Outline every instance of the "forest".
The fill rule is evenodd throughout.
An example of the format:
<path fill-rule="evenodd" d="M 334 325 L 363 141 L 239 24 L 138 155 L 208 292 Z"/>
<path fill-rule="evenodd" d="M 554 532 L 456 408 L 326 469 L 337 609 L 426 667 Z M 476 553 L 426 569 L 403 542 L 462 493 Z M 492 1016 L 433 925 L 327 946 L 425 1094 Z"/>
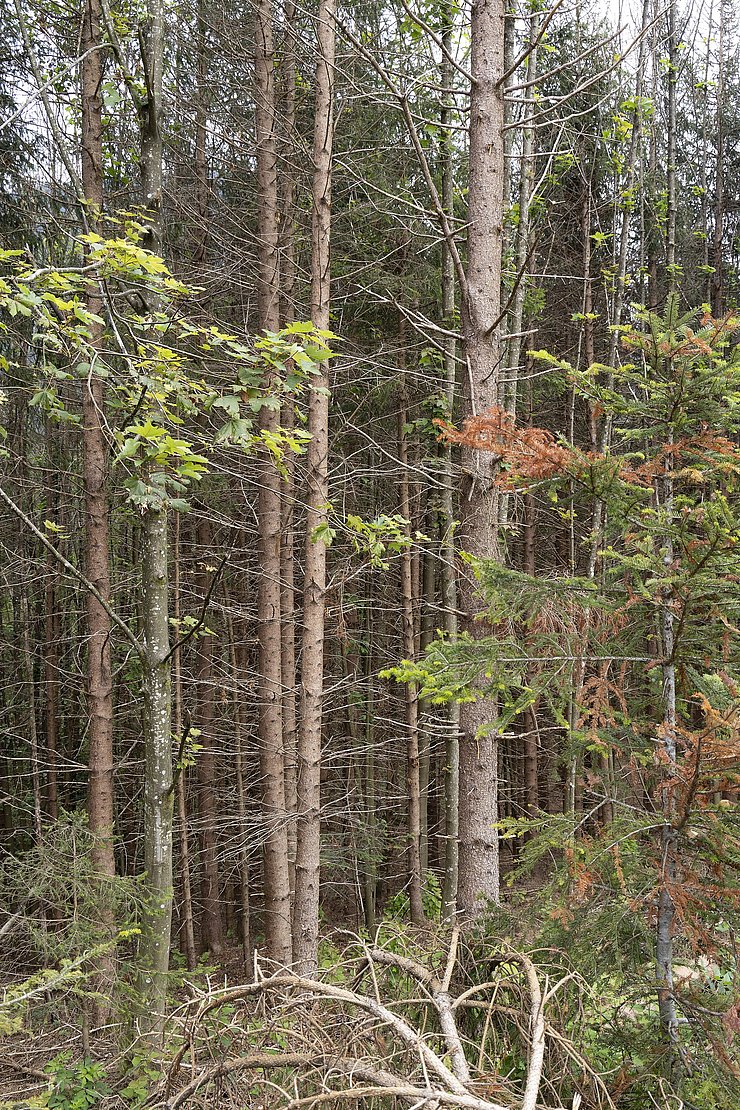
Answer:
<path fill-rule="evenodd" d="M 0 930 L 0 1110 L 223 1108 L 227 1110 L 736 1110 L 740 1108 L 740 18 L 732 0 L 84 0 L 0 0 Z"/>

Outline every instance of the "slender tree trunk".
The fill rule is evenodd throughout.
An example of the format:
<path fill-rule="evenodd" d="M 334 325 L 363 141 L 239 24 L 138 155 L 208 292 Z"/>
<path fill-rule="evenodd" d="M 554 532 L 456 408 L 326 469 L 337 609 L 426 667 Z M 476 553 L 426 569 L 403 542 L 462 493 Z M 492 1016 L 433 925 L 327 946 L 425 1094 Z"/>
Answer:
<path fill-rule="evenodd" d="M 346 823 L 349 831 L 355 873 L 357 877 L 356 902 L 358 906 L 363 903 L 364 891 L 360 873 L 360 850 L 367 847 L 366 839 L 355 836 L 355 829 L 359 827 L 363 812 L 363 791 L 362 758 L 364 750 L 364 738 L 357 705 L 352 696 L 352 690 L 357 688 L 359 676 L 358 652 L 350 652 L 350 637 L 344 615 L 343 597 L 340 593 L 337 634 L 341 663 L 343 681 L 347 691 L 346 708 L 347 730 L 351 746 L 349 756 L 349 769 L 347 783 L 347 814 Z"/>
<path fill-rule="evenodd" d="M 445 735 L 444 785 L 444 829 L 445 859 L 442 898 L 444 919 L 450 921 L 455 917 L 457 896 L 459 845 L 459 751 L 460 705 L 453 701 L 449 708 L 449 720 Z M 440 527 L 441 597 L 445 635 L 453 642 L 458 635 L 457 575 L 455 541 L 455 480 L 451 445 L 444 446 L 445 454 Z M 453 418 L 457 381 L 457 346 L 455 338 L 455 266 L 447 242 L 442 245 L 442 312 L 444 325 L 449 334 L 445 336 L 443 357 L 445 398 L 448 415 Z M 449 218 L 454 215 L 453 135 L 451 129 L 453 106 L 445 95 L 440 115 L 440 150 L 442 181 L 442 203 Z M 452 67 L 447 56 L 453 53 L 453 7 L 450 3 L 444 10 L 443 41 L 445 47 L 440 70 L 442 89 L 449 89 L 452 84 Z"/>
<path fill-rule="evenodd" d="M 473 0 L 471 23 L 471 65 L 472 83 L 470 100 L 467 287 L 462 316 L 468 372 L 464 392 L 464 416 L 472 416 L 496 404 L 500 353 L 499 331 L 503 200 L 503 91 L 499 84 L 503 71 L 505 5 L 502 0 Z M 484 698 L 461 706 L 458 911 L 463 919 L 475 919 L 490 901 L 499 901 L 497 741 L 494 734 L 497 709 L 494 699 Z M 498 559 L 497 494 L 494 482 L 494 461 L 488 453 L 463 452 L 464 481 L 461 496 L 460 546 L 477 559 Z M 464 613 L 463 630 L 478 638 L 483 607 L 476 582 L 468 569 L 459 586 L 460 608 Z"/>
<path fill-rule="evenodd" d="M 663 787 L 663 823 L 661 831 L 661 879 L 658 900 L 656 935 L 656 978 L 658 985 L 658 1003 L 661 1028 L 669 1044 L 674 1045 L 678 1042 L 678 1020 L 673 975 L 675 908 L 673 893 L 677 877 L 677 838 L 674 822 L 675 805 L 671 787 Z M 673 311 L 678 278 L 676 267 L 676 230 L 677 206 L 676 183 L 676 94 L 678 55 L 675 0 L 671 0 L 668 11 L 669 55 L 668 81 L 667 224 L 666 263 L 669 309 Z M 662 600 L 662 666 L 664 711 L 662 745 L 666 765 L 664 772 L 665 779 L 675 777 L 677 735 L 675 643 L 674 615 L 672 589 L 667 585 Z M 674 509 L 674 481 L 672 469 L 672 455 L 666 450 L 661 493 L 667 528 L 663 544 L 663 563 L 668 575 L 674 561 L 673 544 L 670 531 Z M 668 448 L 672 445 L 674 437 L 670 434 Z"/>
<path fill-rule="evenodd" d="M 258 510 L 261 572 L 258 599 L 260 765 L 263 784 L 263 810 L 265 827 L 264 874 L 265 934 L 268 955 L 281 964 L 292 962 L 290 874 L 285 786 L 285 759 L 282 712 L 281 561 L 281 497 L 280 476 L 269 458 L 265 457 L 261 465 Z M 275 63 L 271 0 L 259 0 L 256 12 L 255 56 L 256 100 L 255 126 L 258 204 L 258 305 L 260 329 L 275 331 L 279 328 L 278 192 L 276 146 Z M 260 429 L 274 435 L 279 428 L 279 415 L 267 406 L 260 411 Z"/>
<path fill-rule="evenodd" d="M 404 696 L 406 736 L 406 788 L 409 894 L 411 922 L 420 926 L 425 921 L 422 894 L 421 852 L 420 785 L 418 712 L 418 693 L 415 684 L 404 683 Z M 404 548 L 400 557 L 402 648 L 404 658 L 412 660 L 416 654 L 414 630 L 413 593 L 410 548 Z M 402 368 L 398 414 L 398 447 L 401 470 L 399 515 L 410 522 L 411 514 L 409 483 L 409 465 L 406 426 L 408 415 L 408 404 Z M 409 524 L 406 529 L 410 541 L 411 528 Z M 401 343 L 404 345 L 403 328 Z"/>
<path fill-rule="evenodd" d="M 111 659 L 111 622 L 107 611 L 90 591 L 86 595 L 88 641 L 87 692 L 89 726 L 88 820 L 93 839 L 92 864 L 104 883 L 115 875 L 113 836 L 114 821 L 113 686 Z M 85 516 L 85 572 L 105 602 L 111 599 L 108 509 L 106 484 L 107 464 L 103 379 L 91 368 L 83 383 L 83 477 Z M 86 198 L 88 227 L 96 230 L 103 207 L 102 45 L 100 0 L 85 0 L 81 41 L 82 55 L 82 180 Z M 94 1006 L 93 1020 L 97 1023 L 105 1022 L 110 1007 L 104 999 L 110 995 L 114 970 L 114 957 L 110 954 L 100 957 L 97 987 L 100 997 Z M 103 938 L 113 937 L 116 923 L 110 903 L 103 892 L 99 909 Z M 103 305 L 97 283 L 91 283 L 87 297 L 87 310 L 99 316 Z M 102 324 L 91 323 L 91 347 L 98 347 L 102 340 Z"/>
<path fill-rule="evenodd" d="M 223 954 L 223 937 L 217 844 L 218 808 L 215 791 L 217 770 L 213 731 L 214 717 L 213 636 L 204 635 L 197 639 L 195 673 L 197 698 L 195 723 L 201 734 L 201 748 L 196 761 L 196 770 L 200 839 L 201 885 L 201 940 L 204 948 L 218 959 Z M 197 221 L 194 231 L 193 260 L 196 267 L 202 269 L 206 262 L 209 236 L 209 196 L 207 144 L 208 66 L 205 12 L 203 2 L 199 0 L 197 11 L 196 73 L 197 95 L 195 130 L 195 194 Z M 203 599 L 207 596 L 210 577 L 207 567 L 212 546 L 211 523 L 203 515 L 196 526 L 196 594 Z M 181 771 L 178 781 L 178 809 L 180 796 Z"/>
<path fill-rule="evenodd" d="M 516 56 L 517 44 L 516 22 L 517 18 L 517 5 L 515 0 L 507 0 L 505 12 L 503 72 L 509 74 L 506 83 L 506 95 L 504 103 L 504 112 L 505 128 L 503 138 L 504 171 L 502 205 L 504 216 L 508 214 L 511 208 L 515 130 L 513 126 L 516 101 L 509 88 L 515 84 L 517 79 L 517 70 L 512 70 Z M 502 234 L 502 254 L 508 258 L 511 248 L 512 221 L 506 221 Z M 503 407 L 505 403 L 504 382 L 502 380 L 499 402 Z M 504 295 L 503 282 L 500 295 Z M 446 65 L 451 68 L 445 58 Z"/>
<path fill-rule="evenodd" d="M 44 645 L 43 650 L 45 695 L 44 718 L 45 724 L 46 800 L 46 813 L 51 821 L 57 821 L 59 809 L 57 772 L 59 751 L 59 715 L 60 711 L 59 650 L 61 623 L 58 595 L 60 581 L 59 566 L 55 558 L 50 553 L 46 564 L 44 602 Z M 50 512 L 51 519 L 58 522 L 59 496 L 55 486 Z M 50 464 L 54 465 L 50 456 Z"/>
<path fill-rule="evenodd" d="M 657 222 L 653 215 L 648 228 L 647 255 L 647 279 L 648 307 L 653 311 L 657 311 L 660 296 L 658 271 L 659 251 L 659 234 Z M 657 197 L 658 167 L 658 135 L 656 122 L 651 121 L 648 138 L 648 171 L 650 210 L 655 212 Z M 660 52 L 657 45 L 658 27 L 654 25 L 649 32 L 649 55 L 651 66 L 651 84 L 650 93 L 653 101 L 657 104 L 659 97 L 659 78 Z"/>
<path fill-rule="evenodd" d="M 193 258 L 196 267 L 202 268 L 206 262 L 209 231 L 209 194 L 207 148 L 207 116 L 208 74 L 206 36 L 206 20 L 202 2 L 199 2 L 197 12 L 197 49 L 196 72 L 197 94 L 195 138 L 195 194 L 197 221 L 194 231 Z"/>
<path fill-rule="evenodd" d="M 725 65 L 725 0 L 719 0 L 718 54 L 716 92 L 716 154 L 713 246 L 711 286 L 711 302 L 713 315 L 717 318 L 721 317 L 724 311 L 724 271 L 723 248 L 725 213 L 725 138 L 724 117 L 726 109 L 724 85 Z"/>
<path fill-rule="evenodd" d="M 515 267 L 517 283 L 510 318 L 510 336 L 507 342 L 506 378 L 505 385 L 505 407 L 509 413 L 516 416 L 518 390 L 519 368 L 522 346 L 528 260 L 530 248 L 530 210 L 534 181 L 535 128 L 530 124 L 523 129 L 519 193 L 519 215 L 516 238 Z M 541 17 L 540 12 L 534 12 L 530 18 L 529 52 L 526 71 L 526 81 L 528 85 L 536 81 L 538 66 L 538 39 Z M 531 108 L 525 102 L 522 107 L 523 115 L 531 114 Z M 522 97 L 526 101 L 531 94 L 526 90 Z"/>
<path fill-rule="evenodd" d="M 27 593 L 21 596 L 21 613 L 24 681 L 26 689 L 26 705 L 27 715 L 25 732 L 28 738 L 30 775 L 32 791 L 33 817 L 33 836 L 36 844 L 40 846 L 42 838 L 42 797 L 38 740 L 36 684 L 31 632 L 31 619 Z"/>
<path fill-rule="evenodd" d="M 142 577 L 144 644 L 143 657 L 145 774 L 144 791 L 144 851 L 148 904 L 143 923 L 139 954 L 139 981 L 140 1025 L 143 1032 L 153 1034 L 162 1030 L 165 1015 L 172 918 L 173 771 L 171 732 L 171 664 L 169 654 L 168 570 L 167 509 L 149 505 L 144 512 L 142 544 Z M 162 244 L 161 218 L 163 153 L 162 106 L 164 51 L 164 0 L 149 0 L 140 30 L 142 61 L 146 77 L 146 94 L 137 104 L 140 138 L 140 168 L 147 222 L 144 245 L 160 255 Z"/>
<path fill-rule="evenodd" d="M 224 939 L 221 911 L 217 832 L 219 816 L 216 794 L 217 768 L 214 733 L 214 681 L 213 668 L 214 636 L 203 635 L 198 638 L 196 648 L 196 675 L 197 703 L 196 724 L 201 733 L 200 740 L 201 748 L 196 761 L 200 826 L 201 885 L 202 908 L 201 931 L 203 944 L 217 959 L 222 955 Z M 196 577 L 196 594 L 203 599 L 207 596 L 210 582 L 210 573 L 207 569 L 213 545 L 211 526 L 206 517 L 201 517 L 196 528 L 196 555 L 198 562 Z"/>
<path fill-rule="evenodd" d="M 656 936 L 656 974 L 660 1022 L 664 1034 L 670 1045 L 678 1041 L 678 1020 L 673 977 L 675 907 L 672 893 L 677 880 L 676 833 L 674 825 L 675 805 L 671 786 L 663 788 L 663 824 L 661 830 L 661 879 L 659 891 Z M 664 779 L 675 778 L 676 754 L 676 669 L 674 656 L 675 636 L 672 590 L 668 586 L 664 592 L 662 611 L 662 667 L 664 712 L 662 734 L 662 747 L 665 758 Z M 663 507 L 669 528 L 673 512 L 673 478 L 670 455 L 666 453 L 666 472 L 662 482 Z M 663 563 L 668 574 L 674 561 L 673 543 L 668 529 L 663 544 Z"/>
<path fill-rule="evenodd" d="M 679 54 L 676 24 L 676 0 L 671 0 L 668 9 L 668 65 L 666 73 L 667 79 L 667 131 L 666 174 L 667 196 L 666 231 L 666 283 L 669 297 L 676 289 L 678 284 L 678 274 L 676 266 L 677 188 L 676 172 L 677 142 L 676 91 L 678 80 Z"/>
<path fill-rule="evenodd" d="M 536 706 L 528 707 L 524 717 L 525 736 L 524 741 L 524 776 L 525 816 L 535 817 L 539 809 L 539 741 Z M 524 496 L 524 573 L 533 578 L 536 573 L 536 525 L 537 521 L 535 500 L 531 491 L 527 491 Z M 531 400 L 531 387 L 529 391 Z"/>
<path fill-rule="evenodd" d="M 432 706 L 428 702 L 419 698 L 419 777 L 420 799 L 420 860 L 422 877 L 429 869 L 429 842 L 430 812 L 429 799 L 432 780 L 431 741 Z M 435 632 L 436 586 L 436 566 L 438 559 L 438 552 L 427 545 L 423 553 L 422 588 L 419 646 L 420 653 L 424 652 L 434 638 Z"/>
<path fill-rule="evenodd" d="M 239 882 L 238 880 L 242 953 L 245 970 L 249 970 L 252 953 L 248 833 L 243 751 L 244 741 L 244 709 L 239 687 L 239 674 L 246 672 L 246 663 L 240 667 L 239 655 L 244 649 L 243 645 L 236 646 L 234 630 L 234 622 L 229 618 L 228 627 L 232 688 L 231 692 L 235 727 L 234 746 L 239 845 Z"/>
<path fill-rule="evenodd" d="M 250 863 L 251 853 L 247 812 L 247 787 L 245 765 L 245 751 L 246 725 L 245 702 L 242 684 L 249 682 L 249 624 L 246 616 L 248 592 L 244 577 L 240 576 L 237 580 L 234 596 L 236 617 L 229 619 L 230 660 L 232 671 L 232 693 L 235 723 L 235 776 L 240 845 L 239 850 L 239 891 L 240 897 L 242 953 L 246 970 L 250 968 L 252 956 L 252 925 L 250 891 Z M 243 549 L 245 541 L 245 533 L 241 530 L 239 547 Z"/>
<path fill-rule="evenodd" d="M 296 611 L 295 509 L 297 496 L 295 458 L 290 451 L 284 461 L 285 469 L 282 496 L 281 589 L 281 661 L 283 696 L 282 708 L 285 757 L 285 790 L 288 821 L 288 850 L 291 893 L 294 894 L 297 841 L 296 814 L 296 778 L 297 706 Z M 296 7 L 293 0 L 288 0 L 284 5 L 284 24 L 282 82 L 282 172 L 280 178 L 281 202 L 280 237 L 280 288 L 284 324 L 291 324 L 295 318 L 295 295 L 296 273 L 295 250 L 295 183 L 297 150 L 295 129 L 296 95 L 295 29 Z M 288 396 L 282 408 L 281 421 L 286 432 L 293 428 L 295 422 L 294 399 Z"/>
<path fill-rule="evenodd" d="M 288 822 L 287 838 L 290 890 L 294 895 L 297 845 L 296 811 L 297 805 L 297 660 L 296 652 L 295 559 L 295 524 L 296 476 L 295 459 L 291 452 L 285 460 L 285 467 L 281 511 L 281 643 L 282 712 L 284 755 L 285 801 Z M 282 426 L 287 432 L 293 428 L 295 419 L 292 400 L 288 399 L 282 409 Z"/>
<path fill-rule="evenodd" d="M 164 0 L 147 0 L 146 14 L 140 28 L 140 39 L 143 65 L 146 76 L 146 93 L 137 105 L 140 140 L 140 168 L 146 213 L 147 229 L 143 240 L 145 247 L 161 254 L 162 236 L 161 218 L 162 204 L 163 137 L 162 132 L 162 103 L 164 52 Z"/>
<path fill-rule="evenodd" d="M 168 564 L 167 516 L 165 511 L 149 507 L 145 513 L 142 575 L 144 632 L 143 671 L 145 710 L 144 850 L 148 904 L 143 923 L 140 950 L 139 992 L 141 1009 L 140 1024 L 143 1032 L 156 1032 L 162 1029 L 166 1007 L 172 909 L 173 770 L 171 732 L 171 667 L 169 659 Z"/>
<path fill-rule="evenodd" d="M 373 681 L 375 672 L 375 664 L 373 622 L 369 604 L 366 608 L 366 655 L 364 676 L 366 692 L 364 742 L 365 752 L 364 781 L 364 793 L 363 798 L 367 832 L 366 843 L 366 858 L 363 879 L 365 925 L 369 931 L 374 929 L 376 924 L 378 831 L 377 812 L 375 741 L 375 714 Z"/>
<path fill-rule="evenodd" d="M 301 156 L 296 139 L 296 87 L 295 24 L 297 11 L 295 0 L 284 0 L 284 27 L 282 75 L 282 171 L 280 179 L 281 203 L 279 244 L 280 250 L 280 288 L 285 322 L 290 324 L 295 318 L 296 276 L 295 241 L 295 184 L 297 172 L 296 159 Z"/>
<path fill-rule="evenodd" d="M 329 368 L 324 360 L 309 400 L 308 428 L 311 435 L 307 456 L 306 544 L 303 604 L 302 669 L 302 704 L 298 746 L 298 832 L 294 926 L 294 956 L 302 974 L 313 974 L 317 965 L 320 864 L 320 789 L 326 589 L 326 544 L 314 534 L 327 520 L 328 482 Z M 336 37 L 335 0 L 320 0 L 316 26 L 318 49 L 314 114 L 311 313 L 314 325 L 321 329 L 329 328 L 332 155 L 334 123 L 334 66 Z"/>
<path fill-rule="evenodd" d="M 187 763 L 184 750 L 182 754 L 183 761 L 180 767 L 176 769 L 177 781 L 176 785 L 179 834 L 180 874 L 182 885 L 181 927 L 184 934 L 182 940 L 188 971 L 194 971 L 197 965 L 197 957 L 195 945 L 190 860 L 190 841 L 187 808 Z M 176 650 L 173 660 L 174 703 L 174 735 L 178 745 L 182 745 L 184 728 L 182 690 L 182 666 L 181 651 Z M 180 518 L 178 514 L 175 519 L 173 562 L 174 566 L 173 581 L 173 613 L 176 629 L 179 633 L 179 622 L 181 615 L 180 592 Z"/>

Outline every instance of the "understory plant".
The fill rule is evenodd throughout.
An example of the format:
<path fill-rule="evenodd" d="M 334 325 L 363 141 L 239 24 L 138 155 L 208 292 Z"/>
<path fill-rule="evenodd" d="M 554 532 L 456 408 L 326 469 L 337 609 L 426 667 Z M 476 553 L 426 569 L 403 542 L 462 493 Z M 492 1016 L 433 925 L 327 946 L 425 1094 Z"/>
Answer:
<path fill-rule="evenodd" d="M 502 713 L 488 728 L 515 735 L 523 714 L 561 730 L 565 811 L 551 816 L 536 812 L 501 822 L 501 834 L 519 847 L 512 882 L 545 858 L 555 865 L 537 904 L 536 927 L 543 944 L 567 948 L 577 966 L 609 1001 L 614 1020 L 608 1032 L 599 1013 L 593 1051 L 620 1106 L 640 1106 L 671 1091 L 699 1105 L 731 1106 L 738 1095 L 738 1064 L 732 1036 L 740 1029 L 735 939 L 738 922 L 738 773 L 740 765 L 740 384 L 739 317 L 713 319 L 707 310 L 681 315 L 672 297 L 663 317 L 635 308 L 634 324 L 621 330 L 625 362 L 579 370 L 546 352 L 533 353 L 559 373 L 605 429 L 603 450 L 586 451 L 539 428 L 519 427 L 509 413 L 496 408 L 469 420 L 461 430 L 443 425 L 445 439 L 496 456 L 499 486 L 511 494 L 537 490 L 580 521 L 584 571 L 580 575 L 533 577 L 489 561 L 474 566 L 488 604 L 486 637 L 435 640 L 420 662 L 405 661 L 391 672 L 400 680 L 418 683 L 421 696 L 439 702 L 497 696 Z"/>

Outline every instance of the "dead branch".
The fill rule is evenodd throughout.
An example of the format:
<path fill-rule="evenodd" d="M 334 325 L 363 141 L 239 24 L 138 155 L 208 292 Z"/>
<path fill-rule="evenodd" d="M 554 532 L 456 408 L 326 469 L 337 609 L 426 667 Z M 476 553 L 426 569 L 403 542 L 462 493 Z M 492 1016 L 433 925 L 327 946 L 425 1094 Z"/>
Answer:
<path fill-rule="evenodd" d="M 254 1053 L 231 1060 L 225 1060 L 213 1067 L 202 1072 L 175 1096 L 171 1100 L 156 1104 L 174 1110 L 185 1104 L 191 1096 L 208 1083 L 237 1071 L 251 1069 L 307 1066 L 325 1062 L 325 1054 L 263 1052 L 265 1053 Z"/>
<path fill-rule="evenodd" d="M 288 1072 L 293 1078 L 281 1097 L 281 1106 L 294 1109 L 390 1095 L 412 1106 L 458 1106 L 472 1110 L 508 1110 L 502 1103 L 492 1102 L 480 1088 L 482 1061 L 471 1071 L 457 1024 L 457 1014 L 472 1006 L 492 1006 L 529 1044 L 529 1062 L 522 1096 L 507 1096 L 509 1109 L 536 1110 L 543 1074 L 547 1042 L 562 1044 L 564 1039 L 545 1019 L 545 1006 L 571 975 L 543 985 L 534 961 L 523 953 L 505 950 L 492 957 L 492 963 L 512 970 L 511 987 L 524 997 L 510 1006 L 495 1005 L 495 999 L 474 998 L 501 986 L 501 980 L 495 978 L 455 994 L 451 987 L 458 956 L 459 931 L 452 930 L 443 969 L 433 971 L 427 962 L 355 939 L 360 945 L 359 971 L 350 986 L 307 979 L 281 967 L 267 974 L 256 959 L 254 982 L 215 993 L 190 1003 L 183 1045 L 176 1055 L 156 1104 L 165 1110 L 177 1110 L 209 1083 L 241 1071 Z M 181 1091 L 169 1096 L 174 1079 L 188 1051 L 195 1071 L 198 1031 L 210 1013 L 227 1004 L 247 1003 L 249 998 L 269 1020 L 261 1026 L 264 1047 L 227 1061 L 211 1058 Z M 418 997 L 386 1002 L 377 970 L 383 966 L 402 972 L 419 985 Z M 294 1052 L 272 1048 L 270 1042 L 288 1027 Z M 347 1038 L 347 1008 L 367 1014 L 366 1020 L 351 1022 L 351 1035 Z M 426 1026 L 425 1013 L 436 1012 L 438 1032 Z M 421 1015 L 415 1020 L 406 1016 L 406 1008 L 422 1006 Z M 294 1084 L 299 1078 L 315 1090 L 310 1095 Z M 367 975 L 372 983 L 369 995 L 359 986 Z M 232 1028 L 244 1028 L 243 1018 L 231 1016 Z M 276 1087 L 267 1073 L 255 1081 Z M 325 1006 L 316 1012 L 314 1004 Z"/>

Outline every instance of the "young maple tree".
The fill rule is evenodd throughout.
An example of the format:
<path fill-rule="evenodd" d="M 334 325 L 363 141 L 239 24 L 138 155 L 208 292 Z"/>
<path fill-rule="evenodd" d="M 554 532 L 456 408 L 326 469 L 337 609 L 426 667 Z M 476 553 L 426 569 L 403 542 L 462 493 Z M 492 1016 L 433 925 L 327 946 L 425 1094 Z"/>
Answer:
<path fill-rule="evenodd" d="M 1 487 L 0 500 L 83 590 L 97 598 L 132 653 L 143 694 L 145 891 L 137 956 L 139 1024 L 143 1031 L 160 1022 L 165 1011 L 171 935 L 173 803 L 176 782 L 175 753 L 188 737 L 172 735 L 171 667 L 173 655 L 204 625 L 205 613 L 171 644 L 169 619 L 168 514 L 188 511 L 187 495 L 208 471 L 216 444 L 262 454 L 279 469 L 285 452 L 301 452 L 308 436 L 301 429 L 257 428 L 257 416 L 263 408 L 279 409 L 281 396 L 295 397 L 332 353 L 326 342 L 331 333 L 304 321 L 254 339 L 225 332 L 216 322 L 194 322 L 187 314 L 193 291 L 174 278 L 161 258 L 143 246 L 144 229 L 136 220 L 126 220 L 115 235 L 88 234 L 80 238 L 84 246 L 83 265 L 36 268 L 21 250 L 0 250 L 0 332 L 11 336 L 11 321 L 32 324 L 35 359 L 31 367 L 33 394 L 29 403 L 53 421 L 80 427 L 79 386 L 95 376 L 105 382 L 107 411 L 117 416 L 106 446 L 115 447 L 110 486 L 143 521 L 141 592 L 141 629 L 119 616 L 120 596 L 112 605 L 50 538 L 62 532 L 54 520 L 40 528 Z M 89 289 L 105 288 L 108 299 L 99 306 L 108 319 L 90 310 Z M 112 926 L 102 940 L 112 947 L 116 934 Z M 114 294 L 131 310 L 111 307 Z M 19 350 L 23 348 L 23 330 L 13 337 Z M 0 357 L 0 369 L 9 370 L 9 362 Z"/>

